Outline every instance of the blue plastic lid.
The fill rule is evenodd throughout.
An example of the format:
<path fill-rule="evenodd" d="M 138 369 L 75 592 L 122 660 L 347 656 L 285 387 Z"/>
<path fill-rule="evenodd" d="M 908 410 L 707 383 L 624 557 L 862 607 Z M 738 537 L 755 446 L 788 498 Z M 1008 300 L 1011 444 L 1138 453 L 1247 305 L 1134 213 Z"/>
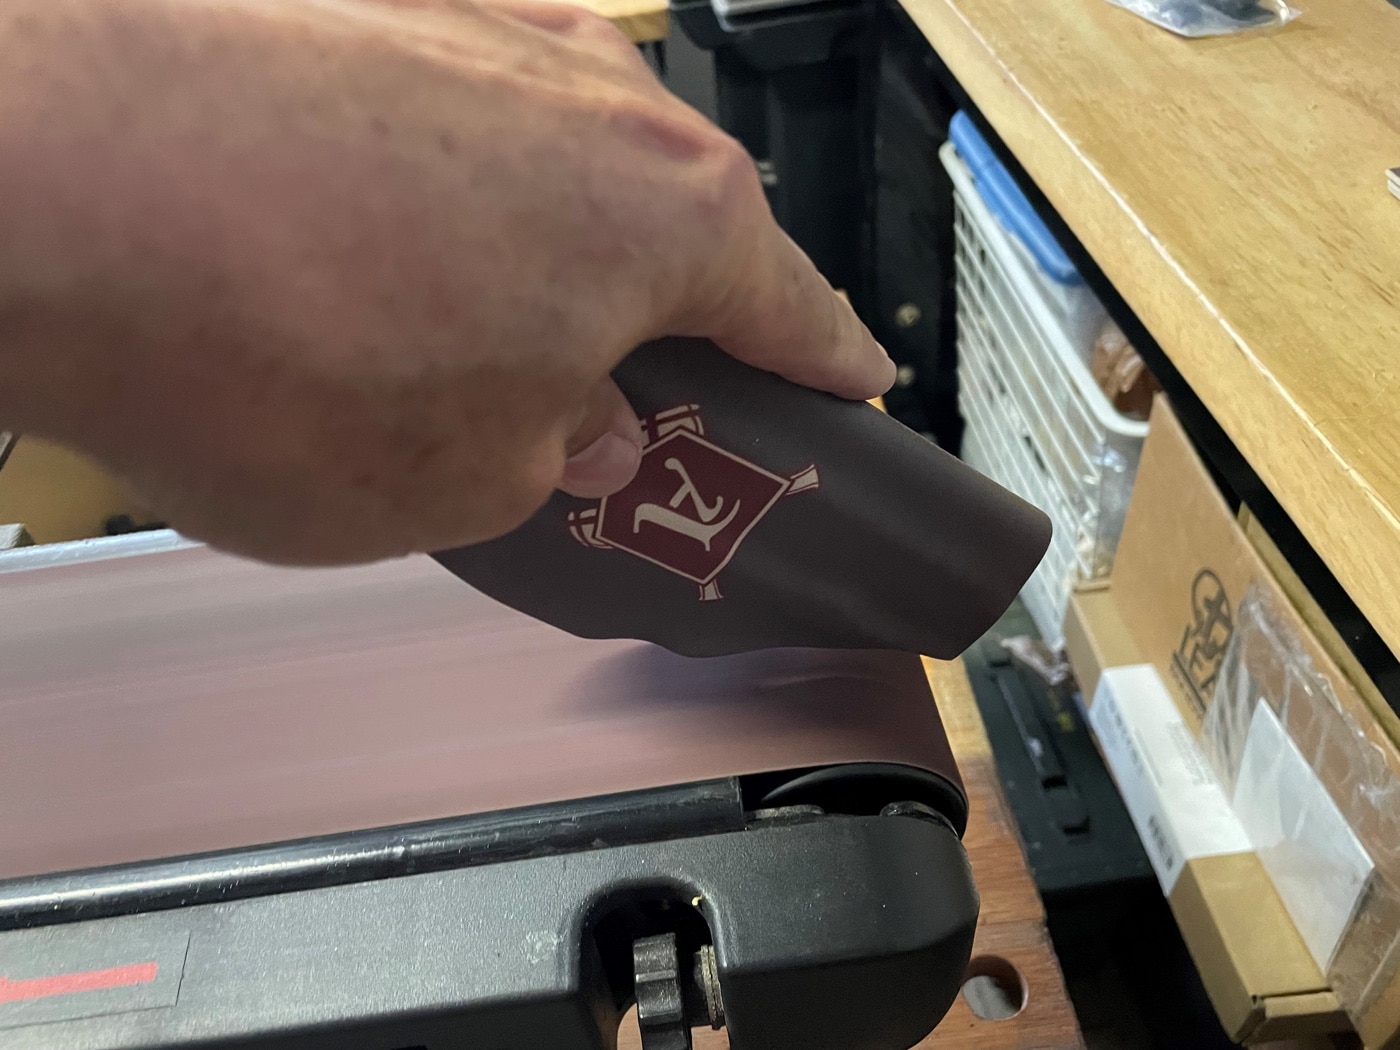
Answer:
<path fill-rule="evenodd" d="M 1057 283 L 1068 286 L 1082 285 L 1084 280 L 965 112 L 959 111 L 951 120 L 949 137 L 958 153 L 971 171 L 981 198 L 1005 229 L 1021 241 L 1044 272 Z"/>

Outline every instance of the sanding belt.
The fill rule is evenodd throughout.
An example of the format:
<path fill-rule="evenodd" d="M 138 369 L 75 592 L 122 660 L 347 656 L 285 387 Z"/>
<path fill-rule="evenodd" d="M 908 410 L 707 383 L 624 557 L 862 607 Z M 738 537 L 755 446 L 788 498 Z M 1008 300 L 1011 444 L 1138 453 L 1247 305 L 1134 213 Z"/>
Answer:
<path fill-rule="evenodd" d="M 261 566 L 196 546 L 0 573 L 0 878 L 110 865 L 734 775 L 863 761 L 909 765 L 958 779 L 916 652 L 951 658 L 983 633 L 1014 597 L 1048 545 L 1048 522 L 1036 511 L 869 406 L 843 402 L 742 366 L 704 342 L 672 340 L 639 349 L 615 374 L 646 425 L 648 444 L 637 482 L 604 502 L 557 496 L 515 534 L 481 546 L 353 569 L 301 570 Z"/>

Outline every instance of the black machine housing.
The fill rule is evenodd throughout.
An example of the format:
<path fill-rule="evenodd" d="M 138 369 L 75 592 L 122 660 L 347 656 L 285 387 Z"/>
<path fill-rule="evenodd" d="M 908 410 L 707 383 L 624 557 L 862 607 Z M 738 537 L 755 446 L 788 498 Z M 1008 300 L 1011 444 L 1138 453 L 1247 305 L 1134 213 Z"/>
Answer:
<path fill-rule="evenodd" d="M 941 777 L 904 767 L 851 766 L 699 783 L 205 855 L 0 882 L 0 1044 L 10 1050 L 153 1050 L 189 1046 L 299 1050 L 599 1050 L 615 1046 L 620 1019 L 637 1001 L 644 1048 L 689 1048 L 691 1027 L 723 1025 L 737 1050 L 906 1050 L 934 1029 L 962 985 L 979 905 L 960 837 L 966 815 L 963 794 Z"/>

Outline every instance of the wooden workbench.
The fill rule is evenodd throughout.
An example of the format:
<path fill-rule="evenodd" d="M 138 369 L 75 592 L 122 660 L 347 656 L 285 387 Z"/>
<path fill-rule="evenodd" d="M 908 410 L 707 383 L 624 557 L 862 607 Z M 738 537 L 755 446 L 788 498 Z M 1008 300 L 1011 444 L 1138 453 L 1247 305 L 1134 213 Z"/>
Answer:
<path fill-rule="evenodd" d="M 664 39 L 668 33 L 668 8 L 666 0 L 577 0 L 581 5 L 607 17 L 622 29 L 632 41 L 639 44 L 652 43 Z"/>
<path fill-rule="evenodd" d="M 1014 1017 L 998 1021 L 980 1020 L 961 995 L 937 1030 L 917 1050 L 1065 1050 L 1082 1046 L 1079 1030 L 1045 926 L 1045 913 L 1026 861 L 1018 833 L 1003 795 L 986 732 L 962 661 L 945 662 L 925 660 L 930 682 L 969 797 L 970 816 L 964 842 L 981 896 L 981 909 L 973 953 L 973 970 L 985 959 L 1005 959 L 1022 977 L 1025 990 L 1025 1007 Z"/>
<path fill-rule="evenodd" d="M 926 661 L 929 677 L 970 801 L 970 818 L 964 840 L 981 896 L 981 910 L 973 952 L 972 969 L 1002 969 L 997 962 L 1008 963 L 1021 978 L 1025 993 L 1023 1008 L 1014 1016 L 1001 1020 L 984 1020 L 975 1015 L 967 999 L 960 995 L 938 1029 L 914 1050 L 1071 1050 L 1083 1045 L 1054 952 L 1046 933 L 1044 913 L 998 780 L 990 745 L 962 662 Z M 696 1031 L 695 1050 L 728 1050 L 725 1034 Z M 619 1050 L 639 1050 L 639 1039 L 631 1017 L 622 1028 Z"/>
<path fill-rule="evenodd" d="M 1386 192 L 1385 169 L 1400 165 L 1400 11 L 1381 0 L 1298 0 L 1304 15 L 1285 28 L 1213 40 L 1181 40 L 1101 0 L 902 0 L 905 8 L 952 72 L 1387 643 L 1400 653 L 1400 592 L 1391 581 L 1400 552 L 1400 204 Z"/>

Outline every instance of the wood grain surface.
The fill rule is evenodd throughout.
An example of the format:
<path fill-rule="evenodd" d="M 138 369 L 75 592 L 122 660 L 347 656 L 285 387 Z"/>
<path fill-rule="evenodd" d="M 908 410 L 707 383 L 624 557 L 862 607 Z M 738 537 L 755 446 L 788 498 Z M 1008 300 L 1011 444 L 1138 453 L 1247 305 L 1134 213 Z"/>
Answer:
<path fill-rule="evenodd" d="M 1400 651 L 1400 592 L 1389 582 L 1400 555 L 1400 311 L 1400 205 L 1386 190 L 1385 170 L 1400 161 L 1400 11 L 1379 0 L 1307 0 L 1301 19 L 1281 29 L 1212 40 L 1182 40 L 1100 0 L 1060 3 L 1017 0 L 901 0 L 917 25 L 1390 646 Z"/>
<path fill-rule="evenodd" d="M 969 795 L 972 813 L 964 840 L 983 902 L 973 953 L 973 968 L 987 958 L 1004 959 L 1015 967 L 1025 987 L 1025 1007 L 1014 1017 L 997 1021 L 979 1019 L 961 995 L 941 1024 L 916 1050 L 1070 1050 L 1083 1046 L 1072 1006 L 1067 999 L 1059 967 L 1044 928 L 1044 912 L 999 785 L 989 744 L 962 662 L 926 661 L 930 681 Z M 725 1034 L 696 1031 L 695 1050 L 728 1050 Z M 634 1019 L 629 1017 L 621 1032 L 619 1050 L 640 1050 Z"/>
<path fill-rule="evenodd" d="M 1026 1005 L 1015 1017 L 999 1021 L 979 1020 L 961 995 L 937 1030 L 920 1046 L 920 1050 L 1065 1050 L 1083 1045 L 1053 949 L 1045 931 L 1043 906 L 1032 879 L 1017 832 L 1000 787 L 989 742 L 962 662 L 925 661 L 930 682 L 969 796 L 970 818 L 964 841 L 983 903 L 973 953 L 973 967 L 986 956 L 1007 959 L 1023 977 Z"/>
<path fill-rule="evenodd" d="M 668 34 L 669 22 L 666 0 L 578 0 L 580 6 L 586 7 L 612 20 L 634 43 L 649 43 L 664 39 Z"/>

